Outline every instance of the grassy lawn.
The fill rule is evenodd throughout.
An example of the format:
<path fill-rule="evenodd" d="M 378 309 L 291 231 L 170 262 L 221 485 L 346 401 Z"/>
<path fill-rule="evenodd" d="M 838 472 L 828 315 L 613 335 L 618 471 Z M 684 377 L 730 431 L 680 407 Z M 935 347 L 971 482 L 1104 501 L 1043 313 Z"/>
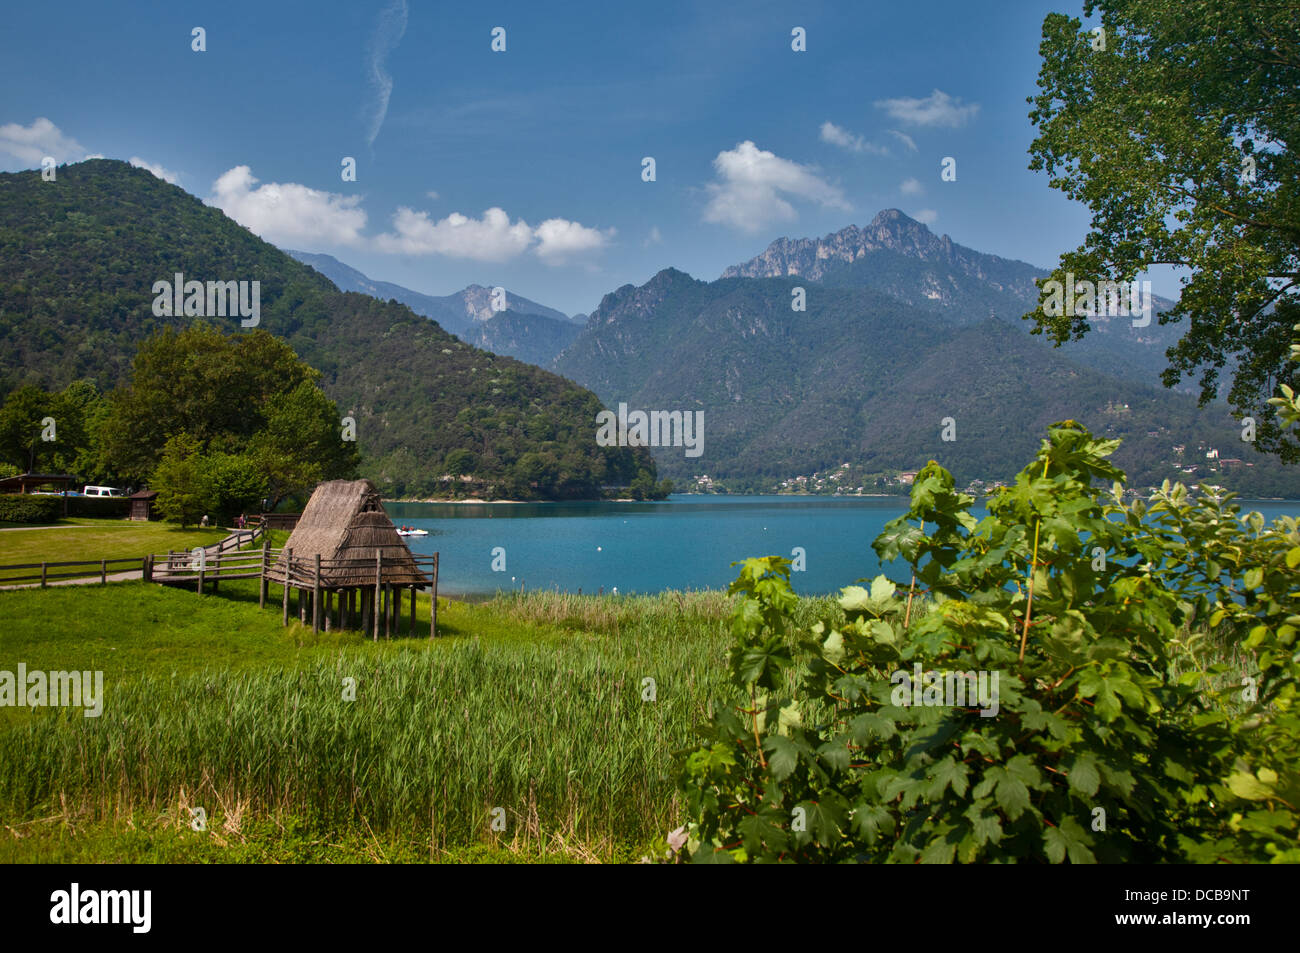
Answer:
<path fill-rule="evenodd" d="M 17 564 L 122 558 L 139 558 L 146 554 L 186 549 L 219 541 L 227 534 L 223 529 L 181 529 L 173 524 L 116 520 L 73 519 L 56 526 L 18 529 L 0 533 L 0 567 Z M 31 571 L 5 572 L 0 568 L 0 585 L 7 576 L 27 574 Z M 115 571 L 125 570 L 128 566 L 120 565 Z M 87 568 L 86 575 L 93 575 L 93 569 Z"/>
<path fill-rule="evenodd" d="M 709 698 L 723 690 L 726 598 L 718 592 L 634 597 L 515 594 L 477 605 L 439 599 L 439 640 L 423 636 L 372 642 L 356 632 L 312 633 L 309 625 L 280 626 L 280 593 L 272 586 L 268 608 L 258 610 L 255 580 L 225 582 L 217 596 L 141 583 L 0 592 L 0 670 L 103 670 L 104 695 L 102 716 L 86 719 L 78 709 L 0 708 L 0 862 L 467 862 L 636 860 L 681 821 L 673 775 L 676 752 L 691 745 Z M 207 810 L 208 831 L 195 833 L 187 824 L 193 804 Z M 428 598 L 418 601 L 417 632 L 428 632 Z M 492 830 L 493 811 L 502 809 L 507 831 Z M 657 698 L 644 697 L 647 677 L 656 680 Z"/>

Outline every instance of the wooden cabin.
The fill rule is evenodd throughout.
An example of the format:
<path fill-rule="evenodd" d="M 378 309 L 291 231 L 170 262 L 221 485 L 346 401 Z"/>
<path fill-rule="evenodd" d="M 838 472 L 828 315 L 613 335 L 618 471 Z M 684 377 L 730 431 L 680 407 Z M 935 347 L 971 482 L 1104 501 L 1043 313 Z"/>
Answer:
<path fill-rule="evenodd" d="M 149 521 L 152 517 L 152 506 L 158 495 L 157 491 L 143 490 L 129 495 L 129 519 L 133 521 Z"/>
<path fill-rule="evenodd" d="M 410 590 L 410 634 L 414 634 L 416 591 L 431 587 L 433 598 L 430 635 L 436 634 L 436 601 L 437 555 L 415 557 L 385 512 L 377 489 L 369 480 L 335 480 L 318 485 L 274 564 L 267 569 L 267 578 L 284 586 L 284 605 L 287 619 L 290 590 L 297 591 L 300 620 L 307 622 L 307 599 L 310 603 L 314 629 L 335 627 L 334 616 L 337 608 L 337 627 L 373 631 L 376 639 L 382 627 L 387 635 L 399 627 L 402 594 Z"/>

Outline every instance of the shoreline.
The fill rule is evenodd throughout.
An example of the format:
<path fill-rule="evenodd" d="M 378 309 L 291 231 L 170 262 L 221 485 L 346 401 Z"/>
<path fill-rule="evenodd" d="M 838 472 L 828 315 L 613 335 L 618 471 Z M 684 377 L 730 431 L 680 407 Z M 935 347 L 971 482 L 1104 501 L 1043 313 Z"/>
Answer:
<path fill-rule="evenodd" d="M 630 498 L 602 499 L 598 500 L 513 500 L 501 499 L 487 500 L 479 498 L 435 499 L 385 499 L 384 503 L 411 504 L 465 504 L 484 505 L 507 504 L 523 505 L 559 503 L 642 502 L 666 502 L 664 501 L 640 501 Z"/>

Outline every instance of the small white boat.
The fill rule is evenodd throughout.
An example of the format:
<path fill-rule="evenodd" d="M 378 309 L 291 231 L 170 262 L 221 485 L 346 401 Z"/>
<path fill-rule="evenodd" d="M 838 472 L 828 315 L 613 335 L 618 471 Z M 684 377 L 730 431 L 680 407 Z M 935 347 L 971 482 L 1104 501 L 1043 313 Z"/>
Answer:
<path fill-rule="evenodd" d="M 408 530 L 404 529 L 398 529 L 397 531 L 398 535 L 403 537 L 414 536 L 428 536 L 428 530 L 418 529 L 412 529 Z"/>

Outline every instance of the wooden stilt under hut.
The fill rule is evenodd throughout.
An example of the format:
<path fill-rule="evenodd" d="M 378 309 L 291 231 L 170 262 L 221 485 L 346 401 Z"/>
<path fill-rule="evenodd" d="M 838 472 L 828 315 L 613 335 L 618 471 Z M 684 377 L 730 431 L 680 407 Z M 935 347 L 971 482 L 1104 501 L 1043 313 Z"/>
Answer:
<path fill-rule="evenodd" d="M 337 480 L 318 485 L 276 562 L 267 572 L 268 579 L 284 586 L 285 617 L 287 622 L 289 589 L 297 589 L 301 619 L 311 618 L 314 631 L 355 626 L 359 621 L 363 630 L 377 639 L 382 631 L 385 637 L 400 631 L 403 591 L 410 590 L 410 612 L 407 635 L 415 634 L 415 590 L 429 588 L 432 596 L 430 637 L 436 635 L 438 554 L 414 556 L 384 510 L 377 490 L 369 480 L 347 481 Z"/>

